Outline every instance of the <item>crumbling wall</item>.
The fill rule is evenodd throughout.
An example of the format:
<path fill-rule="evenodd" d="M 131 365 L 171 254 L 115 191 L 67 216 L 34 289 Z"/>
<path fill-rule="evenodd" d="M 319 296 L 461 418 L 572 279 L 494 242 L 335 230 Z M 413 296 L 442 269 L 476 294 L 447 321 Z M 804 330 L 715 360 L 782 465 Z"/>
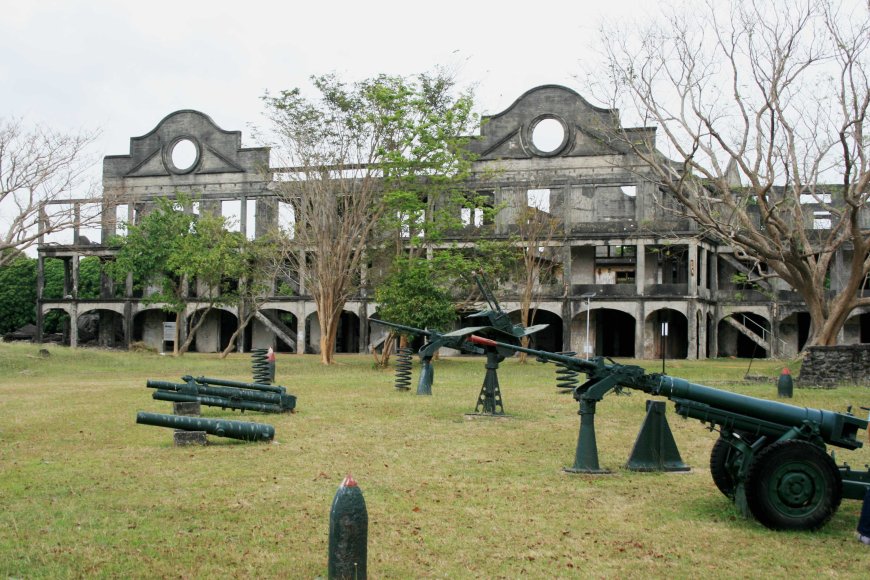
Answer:
<path fill-rule="evenodd" d="M 860 344 L 856 345 L 818 346 L 806 348 L 806 355 L 797 380 L 797 385 L 810 387 L 815 386 L 830 387 L 842 384 L 854 384 L 866 386 L 870 386 L 870 344 Z"/>

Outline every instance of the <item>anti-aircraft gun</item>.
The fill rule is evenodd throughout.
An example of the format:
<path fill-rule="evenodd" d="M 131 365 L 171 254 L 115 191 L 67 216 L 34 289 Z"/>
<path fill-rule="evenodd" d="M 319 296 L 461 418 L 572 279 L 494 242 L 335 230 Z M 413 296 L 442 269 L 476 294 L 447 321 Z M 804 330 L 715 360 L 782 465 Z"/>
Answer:
<path fill-rule="evenodd" d="M 430 361 L 441 347 L 451 348 L 473 354 L 483 354 L 485 350 L 466 342 L 467 334 L 443 333 L 413 327 L 378 319 L 370 318 L 370 321 L 390 327 L 406 334 L 425 337 L 426 341 L 418 352 L 421 360 L 421 369 L 417 391 L 417 395 L 432 395 L 431 389 L 434 377 L 434 370 Z"/>
<path fill-rule="evenodd" d="M 511 344 L 519 344 L 522 338 L 546 328 L 547 324 L 535 325 L 527 328 L 519 324 L 512 324 L 508 314 L 504 312 L 482 275 L 475 274 L 474 278 L 488 307 L 469 316 L 469 318 L 485 320 L 488 324 L 462 328 L 448 333 L 420 329 L 378 319 L 369 319 L 373 322 L 394 328 L 408 334 L 425 337 L 427 342 L 417 351 L 422 363 L 417 392 L 418 395 L 431 395 L 434 371 L 430 361 L 441 347 L 453 348 L 468 353 L 487 355 L 486 374 L 476 407 L 476 412 L 488 415 L 504 415 L 497 375 L 498 364 L 505 358 L 496 349 L 471 345 L 466 338 L 473 334 L 495 338 Z"/>
<path fill-rule="evenodd" d="M 720 436 L 712 449 L 710 463 L 712 477 L 718 489 L 736 503 L 741 512 L 772 529 L 811 530 L 821 528 L 836 512 L 842 499 L 862 499 L 870 485 L 870 470 L 863 472 L 853 470 L 846 464 L 839 467 L 826 451 L 826 445 L 852 450 L 863 447 L 857 432 L 868 429 L 868 421 L 850 414 L 801 407 L 729 392 L 658 373 L 649 374 L 639 366 L 623 365 L 602 357 L 583 359 L 525 348 L 472 335 L 469 339 L 473 344 L 496 349 L 504 353 L 525 352 L 546 360 L 557 362 L 586 375 L 586 382 L 574 388 L 574 397 L 580 404 L 580 428 L 574 466 L 570 471 L 592 473 L 599 472 L 594 422 L 596 404 L 610 391 L 621 387 L 667 398 L 674 402 L 677 414 L 698 420 L 719 431 Z"/>

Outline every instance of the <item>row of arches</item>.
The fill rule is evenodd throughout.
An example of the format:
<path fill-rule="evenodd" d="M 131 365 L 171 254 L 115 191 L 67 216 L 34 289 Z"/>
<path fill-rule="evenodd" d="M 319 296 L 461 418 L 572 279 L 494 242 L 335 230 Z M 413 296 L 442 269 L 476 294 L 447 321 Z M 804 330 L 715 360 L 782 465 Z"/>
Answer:
<path fill-rule="evenodd" d="M 647 314 L 641 325 L 631 313 L 602 305 L 577 314 L 566 324 L 562 316 L 546 309 L 537 309 L 530 324 L 548 324 L 547 328 L 532 336 L 532 348 L 554 352 L 568 350 L 600 356 L 631 358 L 659 358 L 663 356 L 674 359 L 715 357 L 764 358 L 771 356 L 790 356 L 800 351 L 809 336 L 810 320 L 807 312 L 795 312 L 777 322 L 775 327 L 768 318 L 757 312 L 734 312 L 715 320 L 713 314 L 697 311 L 692 322 L 680 311 L 663 307 Z M 122 309 L 99 307 L 80 309 L 76 316 L 78 345 L 93 344 L 106 347 L 122 347 L 131 342 L 141 342 L 162 351 L 166 346 L 163 331 L 164 323 L 174 321 L 174 316 L 157 308 L 141 310 L 134 315 L 129 330 Z M 247 326 L 241 340 L 244 351 L 271 346 L 278 352 L 319 352 L 320 327 L 316 311 L 306 316 L 301 327 L 299 318 L 291 311 L 277 308 L 262 310 L 260 315 Z M 206 314 L 204 310 L 195 311 L 187 319 L 188 330 L 201 314 L 207 317 L 191 346 L 192 351 L 215 352 L 226 348 L 239 323 L 236 313 L 222 308 L 214 308 Z M 344 310 L 340 319 L 336 347 L 338 353 L 366 352 L 386 331 L 382 326 L 363 321 L 356 313 Z M 70 315 L 64 308 L 56 308 L 45 312 L 43 327 L 45 339 L 70 343 Z M 852 342 L 870 342 L 870 313 L 857 313 L 845 325 Z M 457 327 L 480 324 L 480 320 L 461 317 Z M 514 324 L 520 321 L 519 309 L 509 313 Z M 370 337 L 366 344 L 361 344 L 363 337 Z"/>

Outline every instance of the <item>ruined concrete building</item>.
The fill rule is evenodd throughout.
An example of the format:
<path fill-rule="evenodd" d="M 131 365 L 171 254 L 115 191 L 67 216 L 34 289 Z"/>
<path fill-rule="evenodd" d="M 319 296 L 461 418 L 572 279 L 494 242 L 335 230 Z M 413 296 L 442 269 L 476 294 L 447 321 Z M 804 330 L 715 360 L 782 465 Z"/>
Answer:
<path fill-rule="evenodd" d="M 487 228 L 488 235 L 506 237 L 519 209 L 532 204 L 541 211 L 560 216 L 565 232 L 547 252 L 560 263 L 555 277 L 541 281 L 540 300 L 534 322 L 550 324 L 536 339 L 538 348 L 622 357 L 653 358 L 699 358 L 718 356 L 790 357 L 799 352 L 809 333 L 809 316 L 797 293 L 775 280 L 745 287 L 735 281 L 758 265 L 700 233 L 691 221 L 674 217 L 640 160 L 599 138 L 600 127 L 619 123 L 618 112 L 594 107 L 573 90 L 553 85 L 536 87 L 519 97 L 506 111 L 485 118 L 481 135 L 471 144 L 478 155 L 475 173 L 491 176 L 470 185 L 503 209 Z M 48 313 L 59 310 L 67 321 L 66 341 L 72 346 L 81 345 L 84 326 L 100 345 L 123 346 L 138 340 L 161 350 L 166 346 L 165 324 L 174 318 L 153 305 L 147 307 L 133 292 L 130 280 L 124 288 L 105 280 L 98 300 L 78 297 L 79 262 L 88 255 L 111 261 L 114 250 L 103 243 L 123 220 L 134 224 L 154 198 L 187 191 L 199 198 L 199 209 L 237 215 L 240 230 L 250 237 L 266 231 L 282 219 L 282 205 L 270 189 L 269 148 L 241 148 L 241 132 L 223 130 L 201 111 L 181 110 L 166 116 L 149 134 L 131 139 L 129 154 L 106 156 L 103 163 L 104 223 L 101 240 L 86 240 L 76 231 L 72 244 L 42 243 L 38 249 L 39 273 L 50 258 L 64 261 L 66 275 L 63 296 L 46 296 L 40 275 L 37 325 L 41 331 Z M 276 293 L 248 329 L 242 349 L 274 346 L 279 351 L 316 352 L 320 330 L 314 303 L 299 284 L 283 296 L 276 282 Z M 337 344 L 337 352 L 364 352 L 380 338 L 383 328 L 368 324 L 378 305 L 369 300 L 370 289 L 364 288 L 344 307 Z M 212 352 L 224 347 L 237 324 L 239 313 L 235 308 L 213 310 L 195 340 L 195 351 Z M 841 343 L 869 342 L 870 332 L 866 314 L 855 313 L 842 330 Z M 498 290 L 501 307 L 517 316 L 516 290 L 509 285 Z M 464 216 L 470 229 L 481 225 L 475 215 Z M 831 291 L 836 291 L 839 278 L 836 269 L 831 276 Z M 198 309 L 194 300 L 187 314 L 188 318 Z M 649 137 L 653 129 L 635 129 Z"/>

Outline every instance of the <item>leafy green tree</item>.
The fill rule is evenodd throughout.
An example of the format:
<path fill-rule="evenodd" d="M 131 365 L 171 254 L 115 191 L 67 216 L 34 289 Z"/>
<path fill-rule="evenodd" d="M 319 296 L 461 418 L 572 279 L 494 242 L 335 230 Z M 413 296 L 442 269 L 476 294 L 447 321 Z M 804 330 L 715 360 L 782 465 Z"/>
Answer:
<path fill-rule="evenodd" d="M 433 262 L 423 259 L 414 260 L 397 260 L 392 272 L 376 290 L 375 298 L 379 305 L 378 312 L 382 319 L 413 327 L 448 330 L 457 317 L 453 297 L 444 287 L 446 280 L 440 275 Z"/>
<path fill-rule="evenodd" d="M 5 266 L 0 267 L 0 334 L 13 331 L 27 324 L 34 324 L 36 320 L 37 280 L 37 260 L 20 255 Z M 85 257 L 80 262 L 79 287 L 79 298 L 99 298 L 100 276 L 100 260 L 95 257 Z M 44 263 L 44 282 L 43 297 L 49 299 L 59 299 L 63 297 L 64 275 L 64 265 L 61 259 L 46 259 Z M 59 314 L 55 312 L 48 312 L 44 321 L 44 331 L 53 332 L 58 330 L 57 322 Z"/>
<path fill-rule="evenodd" d="M 4 334 L 15 330 L 27 324 L 35 323 L 36 285 L 36 260 L 24 257 L 18 257 L 0 269 L 0 334 Z"/>
<path fill-rule="evenodd" d="M 279 193 L 295 210 L 293 237 L 286 240 L 286 258 L 292 261 L 316 303 L 321 327 L 320 351 L 323 364 L 332 363 L 339 320 L 344 304 L 358 286 L 361 270 L 373 248 L 384 245 L 391 236 L 397 239 L 416 239 L 416 233 L 429 227 L 441 199 L 458 190 L 470 163 L 466 141 L 475 120 L 470 92 L 456 94 L 454 82 L 448 74 L 439 73 L 411 78 L 381 75 L 349 86 L 333 75 L 312 78 L 319 95 L 309 100 L 297 88 L 264 98 L 278 138 L 287 157 L 286 179 L 275 182 Z"/>
<path fill-rule="evenodd" d="M 157 200 L 155 209 L 138 224 L 128 226 L 127 236 L 120 239 L 120 249 L 109 269 L 116 280 L 123 280 L 132 272 L 135 286 L 144 292 L 143 302 L 147 304 L 160 304 L 163 310 L 176 314 L 176 336 L 174 354 L 179 355 L 187 351 L 196 333 L 214 306 L 237 303 L 238 295 L 233 287 L 244 269 L 242 251 L 245 241 L 241 233 L 228 231 L 225 217 L 207 213 L 200 216 L 184 210 L 192 202 L 189 198 L 179 195 L 177 199 L 162 198 Z M 183 344 L 179 345 L 184 311 L 191 300 L 206 306 L 192 325 Z M 188 290 L 188 284 L 197 284 L 197 296 L 191 299 Z"/>

